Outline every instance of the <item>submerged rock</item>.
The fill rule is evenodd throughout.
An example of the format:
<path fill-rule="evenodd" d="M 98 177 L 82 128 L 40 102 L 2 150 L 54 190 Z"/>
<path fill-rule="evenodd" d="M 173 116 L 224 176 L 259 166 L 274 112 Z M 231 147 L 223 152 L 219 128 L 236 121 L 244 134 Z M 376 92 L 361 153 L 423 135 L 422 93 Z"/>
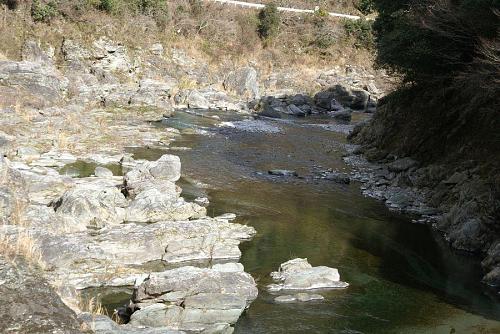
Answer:
<path fill-rule="evenodd" d="M 306 259 L 297 258 L 281 264 L 279 270 L 279 271 L 271 273 L 271 277 L 278 283 L 268 285 L 268 289 L 271 291 L 290 290 L 303 290 L 327 288 L 344 288 L 348 286 L 348 283 L 340 281 L 340 276 L 337 269 L 324 266 L 312 267 Z"/>
<path fill-rule="evenodd" d="M 304 302 L 306 302 L 324 300 L 324 296 L 317 294 L 301 293 L 297 293 L 299 294 L 291 295 L 285 295 L 279 296 L 274 299 L 275 302 L 280 303 Z"/>
<path fill-rule="evenodd" d="M 280 176 L 290 177 L 291 176 L 298 176 L 297 172 L 295 171 L 289 170 L 275 169 L 274 170 L 270 170 L 267 172 L 271 175 Z"/>
<path fill-rule="evenodd" d="M 336 172 L 330 172 L 324 177 L 328 180 L 335 181 L 333 182 L 344 184 L 349 184 L 350 182 L 350 178 L 348 174 Z"/>

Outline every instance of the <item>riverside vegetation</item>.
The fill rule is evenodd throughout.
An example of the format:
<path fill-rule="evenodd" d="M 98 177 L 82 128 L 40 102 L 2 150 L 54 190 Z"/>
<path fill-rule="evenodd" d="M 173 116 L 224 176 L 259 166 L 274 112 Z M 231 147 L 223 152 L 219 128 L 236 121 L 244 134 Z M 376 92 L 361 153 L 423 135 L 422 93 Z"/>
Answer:
<path fill-rule="evenodd" d="M 416 221 L 429 223 L 442 232 L 453 248 L 482 254 L 484 274 L 483 283 L 497 291 L 500 281 L 498 84 L 498 1 L 466 1 L 370 1 L 316 2 L 321 8 L 311 16 L 277 12 L 276 4 L 308 8 L 309 2 L 295 0 L 270 3 L 260 12 L 205 1 L 115 0 L 44 1 L 2 0 L 0 27 L 0 237 L 1 331 L 28 333 L 46 332 L 63 333 L 229 333 L 258 296 L 258 281 L 239 263 L 241 242 L 249 242 L 258 232 L 254 227 L 237 223 L 234 213 L 210 215 L 209 198 L 202 196 L 188 198 L 181 190 L 181 163 L 171 144 L 204 131 L 157 125 L 181 109 L 196 117 L 209 118 L 223 128 L 236 126 L 217 115 L 205 116 L 205 109 L 231 113 L 250 119 L 240 125 L 248 131 L 280 132 L 257 118 L 284 120 L 320 115 L 333 121 L 320 126 L 348 136 L 355 145 L 348 145 L 344 159 L 353 171 L 319 170 L 311 180 L 323 179 L 344 185 L 354 180 L 362 182 L 363 194 L 383 200 L 390 209 L 414 215 Z M 283 263 L 271 276 L 276 282 L 265 287 L 271 292 L 282 291 L 274 303 L 320 302 L 325 296 L 303 291 L 318 288 L 347 289 L 336 268 L 313 266 L 305 259 L 298 258 Z M 94 288 L 131 290 L 128 303 L 112 312 L 85 293 Z M 137 147 L 152 151 L 172 148 L 170 152 L 145 161 L 130 153 Z M 334 19 L 322 14 L 331 9 L 364 16 L 358 21 Z M 301 176 L 295 170 L 271 169 L 273 177 L 292 179 Z"/>

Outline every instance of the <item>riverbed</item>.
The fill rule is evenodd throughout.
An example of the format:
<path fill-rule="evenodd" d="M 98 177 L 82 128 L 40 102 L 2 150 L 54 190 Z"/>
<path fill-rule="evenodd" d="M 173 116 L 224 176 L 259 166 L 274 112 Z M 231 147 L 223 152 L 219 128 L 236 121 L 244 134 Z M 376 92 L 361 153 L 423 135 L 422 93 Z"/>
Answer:
<path fill-rule="evenodd" d="M 451 251 L 442 238 L 426 225 L 412 223 L 412 218 L 391 212 L 380 202 L 361 196 L 358 183 L 340 184 L 321 178 L 322 172 L 329 169 L 350 172 L 342 157 L 346 148 L 345 133 L 350 127 L 324 117 L 312 117 L 300 119 L 256 119 L 231 113 L 178 111 L 176 115 L 156 125 L 180 129 L 182 135 L 168 150 L 149 148 L 129 148 L 136 158 L 155 159 L 167 152 L 181 156 L 184 174 L 180 184 L 187 199 L 205 195 L 210 199 L 209 216 L 232 211 L 238 215 L 237 222 L 255 227 L 258 233 L 254 239 L 243 244 L 241 262 L 258 282 L 260 295 L 236 325 L 235 333 L 500 333 L 500 305 L 495 295 L 480 283 L 481 267 L 477 258 Z M 307 258 L 312 265 L 324 265 L 339 269 L 342 280 L 351 283 L 347 289 L 324 291 L 325 301 L 299 304 L 278 304 L 273 301 L 276 296 L 267 292 L 265 286 L 271 282 L 269 273 L 277 269 L 280 263 L 296 257 Z M 296 170 L 298 177 L 271 176 L 267 173 L 272 169 Z"/>

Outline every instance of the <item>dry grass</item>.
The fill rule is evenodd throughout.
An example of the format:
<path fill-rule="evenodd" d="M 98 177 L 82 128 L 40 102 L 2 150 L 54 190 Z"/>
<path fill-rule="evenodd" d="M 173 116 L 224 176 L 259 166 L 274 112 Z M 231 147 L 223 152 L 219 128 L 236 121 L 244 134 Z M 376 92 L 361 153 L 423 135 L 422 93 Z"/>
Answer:
<path fill-rule="evenodd" d="M 104 315 L 109 317 L 118 324 L 122 324 L 122 321 L 118 314 L 116 310 L 111 314 L 109 314 L 108 310 L 103 306 L 99 298 L 94 296 L 90 298 L 85 298 L 80 294 L 78 297 L 78 306 L 79 310 L 83 312 L 87 312 L 93 315 Z"/>
<path fill-rule="evenodd" d="M 42 259 L 42 255 L 38 245 L 33 237 L 29 233 L 23 231 L 15 235 L 7 236 L 0 236 L 0 254 L 5 258 L 13 263 L 20 257 L 30 264 L 38 267 L 43 269 L 45 265 Z"/>
<path fill-rule="evenodd" d="M 49 24 L 34 24 L 27 13 L 21 11 L 15 12 L 4 12 L 1 26 L 0 51 L 9 58 L 18 59 L 23 41 L 28 35 L 30 39 L 37 39 L 54 46 L 60 53 L 60 46 L 64 38 L 75 40 L 88 47 L 99 36 L 105 35 L 126 45 L 132 50 L 139 49 L 146 49 L 152 44 L 158 42 L 185 50 L 196 58 L 220 65 L 228 61 L 238 64 L 252 61 L 258 64 L 270 63 L 274 66 L 282 68 L 304 64 L 316 67 L 342 63 L 362 64 L 365 56 L 359 57 L 360 53 L 367 54 L 371 52 L 352 47 L 352 41 L 347 40 L 344 33 L 342 21 L 334 18 L 320 18 L 314 15 L 301 15 L 290 13 L 282 13 L 279 35 L 269 47 L 264 48 L 257 34 L 257 11 L 203 1 L 201 9 L 188 0 L 169 2 L 169 12 L 166 26 L 158 27 L 153 18 L 136 14 L 132 21 L 129 14 L 112 16 L 96 10 L 76 11 L 69 9 L 65 10 L 66 19 L 58 18 Z M 344 8 L 352 8 L 352 4 L 344 2 Z M 63 56 L 56 53 L 56 59 L 60 60 Z"/>

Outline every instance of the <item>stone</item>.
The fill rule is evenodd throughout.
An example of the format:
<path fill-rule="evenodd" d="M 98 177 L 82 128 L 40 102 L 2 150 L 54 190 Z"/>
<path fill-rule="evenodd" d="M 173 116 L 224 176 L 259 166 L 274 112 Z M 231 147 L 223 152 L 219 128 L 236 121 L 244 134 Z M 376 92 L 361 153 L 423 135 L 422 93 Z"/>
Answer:
<path fill-rule="evenodd" d="M 46 280 L 42 276 L 40 272 L 29 267 L 24 261 L 17 259 L 15 264 L 10 263 L 0 256 L 0 311 L 2 315 L 2 321 L 0 321 L 0 332 L 5 333 L 37 333 L 74 334 L 81 333 L 79 323 L 74 312 L 67 307 L 58 296 L 56 292 Z"/>
<path fill-rule="evenodd" d="M 324 266 L 313 267 L 308 263 L 307 259 L 296 258 L 280 265 L 279 271 L 271 273 L 271 277 L 278 283 L 268 285 L 268 289 L 271 291 L 290 290 L 303 290 L 327 288 L 345 288 L 350 284 L 340 281 L 340 276 L 337 269 Z"/>
<path fill-rule="evenodd" d="M 107 168 L 99 166 L 97 166 L 94 171 L 94 175 L 97 177 L 107 178 L 113 176 L 113 172 Z"/>
<path fill-rule="evenodd" d="M 318 92 L 314 97 L 314 101 L 317 106 L 328 111 L 334 110 L 338 110 L 338 104 L 356 110 L 365 110 L 367 106 L 370 99 L 370 94 L 366 91 L 357 89 L 353 89 L 340 85 L 336 85 L 324 91 Z"/>
<path fill-rule="evenodd" d="M 308 302 L 313 301 L 324 300 L 324 297 L 318 294 L 300 293 L 299 293 L 295 295 L 295 296 L 299 302 Z"/>
<path fill-rule="evenodd" d="M 295 105 L 293 104 L 292 104 L 287 107 L 289 113 L 295 116 L 300 117 L 304 117 L 306 114 L 306 112 L 305 112 L 301 109 Z"/>
<path fill-rule="evenodd" d="M 118 224 L 122 223 L 125 215 L 125 208 L 128 204 L 124 196 L 117 187 L 108 181 L 102 180 L 80 184 L 65 192 L 55 205 L 55 209 L 58 214 L 66 217 L 69 219 L 74 220 L 75 224 L 92 227 L 102 227 L 109 224 Z"/>
<path fill-rule="evenodd" d="M 130 194 L 134 194 L 140 192 L 144 186 L 146 184 L 152 181 L 161 181 L 174 182 L 180 179 L 181 171 L 181 163 L 179 157 L 166 154 L 161 157 L 156 161 L 146 161 L 139 163 L 131 170 L 125 174 L 124 180 L 126 188 Z"/>
<path fill-rule="evenodd" d="M 33 40 L 29 40 L 24 43 L 22 50 L 22 60 L 29 62 L 39 63 L 46 66 L 53 66 L 54 48 L 49 46 L 46 50 L 42 50 L 39 42 Z"/>
<path fill-rule="evenodd" d="M 456 172 L 443 182 L 445 184 L 452 185 L 461 183 L 467 180 L 468 179 L 468 175 L 466 173 L 462 172 Z"/>
<path fill-rule="evenodd" d="M 348 174 L 344 173 L 334 172 L 330 172 L 324 177 L 328 180 L 335 181 L 333 182 L 344 184 L 349 184 L 350 182 L 350 178 Z"/>
<path fill-rule="evenodd" d="M 85 312 L 78 314 L 78 319 L 82 324 L 82 330 L 89 330 L 97 334 L 184 334 L 184 332 L 163 327 L 153 328 L 141 327 L 137 327 L 127 324 L 123 325 L 119 325 L 107 316 L 103 315 L 96 315 Z"/>
<path fill-rule="evenodd" d="M 273 169 L 275 170 L 270 170 L 267 172 L 271 175 L 277 176 L 292 177 L 292 176 L 294 177 L 298 176 L 298 175 L 296 171 L 279 169 Z"/>
<path fill-rule="evenodd" d="M 174 186 L 173 191 L 165 191 L 166 187 L 161 187 L 151 186 L 141 191 L 132 201 L 127 208 L 125 219 L 128 222 L 134 222 L 149 223 L 167 220 L 184 220 L 192 218 L 200 218 L 206 216 L 206 208 L 195 203 L 186 202 L 183 198 L 179 198 Z"/>
<path fill-rule="evenodd" d="M 223 264 L 214 264 L 212 267 L 213 270 L 215 270 L 223 272 L 243 272 L 244 270 L 244 268 L 242 264 L 240 263 L 225 263 Z"/>
<path fill-rule="evenodd" d="M 303 302 L 308 302 L 313 301 L 324 300 L 324 297 L 318 294 L 300 293 L 293 295 L 285 295 L 279 296 L 274 299 L 275 302 L 280 303 L 284 303 Z"/>
<path fill-rule="evenodd" d="M 19 88 L 18 94 L 23 93 L 33 95 L 41 107 L 51 106 L 63 100 L 67 89 L 68 81 L 54 68 L 45 66 L 39 63 L 31 62 L 0 61 L 0 84 L 6 86 L 15 87 Z"/>
<path fill-rule="evenodd" d="M 330 116 L 335 119 L 346 122 L 350 122 L 352 118 L 352 115 L 351 111 L 347 109 L 342 109 L 344 110 L 335 111 L 330 113 Z"/>
<path fill-rule="evenodd" d="M 153 44 L 152 44 L 149 50 L 150 50 L 150 52 L 157 56 L 163 56 L 164 50 L 164 48 L 162 44 L 160 43 L 155 43 Z"/>
<path fill-rule="evenodd" d="M 30 147 L 21 147 L 19 148 L 18 148 L 16 153 L 17 157 L 25 161 L 37 160 L 36 159 L 40 158 L 40 153 L 36 148 Z"/>
<path fill-rule="evenodd" d="M 229 73 L 223 83 L 224 89 L 244 97 L 251 99 L 257 99 L 260 97 L 257 71 L 252 67 L 248 66 L 231 72 Z"/>
<path fill-rule="evenodd" d="M 297 301 L 296 297 L 293 295 L 282 295 L 284 296 L 279 296 L 274 299 L 275 302 L 280 303 L 292 303 Z"/>
<path fill-rule="evenodd" d="M 151 304 L 132 313 L 130 324 L 154 327 L 164 326 L 184 330 L 192 330 L 196 332 L 200 332 L 217 324 L 225 324 L 230 325 L 235 324 L 241 314 L 257 296 L 258 291 L 254 280 L 249 274 L 242 272 L 226 272 L 203 268 L 189 267 L 183 267 L 162 272 L 152 273 L 147 279 L 134 289 L 133 302 L 139 307 L 145 302 Z M 183 292 L 184 298 L 176 303 L 181 306 L 164 304 L 164 298 L 173 292 Z"/>
<path fill-rule="evenodd" d="M 407 170 L 418 165 L 418 162 L 408 157 L 406 157 L 394 161 L 390 163 L 387 165 L 389 170 L 389 171 L 399 173 Z"/>

